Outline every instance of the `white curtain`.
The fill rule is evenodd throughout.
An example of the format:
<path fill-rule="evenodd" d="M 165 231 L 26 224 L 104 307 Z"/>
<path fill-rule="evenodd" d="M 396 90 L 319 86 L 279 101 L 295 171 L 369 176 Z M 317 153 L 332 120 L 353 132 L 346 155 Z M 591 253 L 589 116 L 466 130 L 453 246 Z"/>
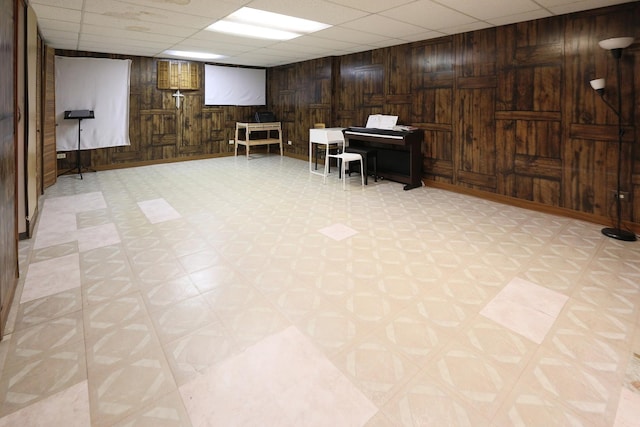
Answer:
<path fill-rule="evenodd" d="M 95 119 L 83 119 L 81 123 L 80 149 L 89 149 L 129 145 L 129 93 L 131 60 L 118 60 L 112 59 L 56 56 L 55 62 L 56 130 L 56 139 L 57 151 L 69 151 L 78 149 L 78 119 L 64 119 L 64 112 L 68 110 L 94 110 Z"/>

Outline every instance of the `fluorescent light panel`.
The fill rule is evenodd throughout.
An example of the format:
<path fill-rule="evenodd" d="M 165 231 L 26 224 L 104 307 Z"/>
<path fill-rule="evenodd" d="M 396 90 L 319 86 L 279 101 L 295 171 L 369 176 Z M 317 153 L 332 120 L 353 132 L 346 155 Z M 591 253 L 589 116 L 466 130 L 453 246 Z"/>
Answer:
<path fill-rule="evenodd" d="M 217 54 L 202 52 L 187 51 L 171 50 L 167 50 L 162 53 L 168 55 L 196 59 L 218 59 L 223 58 L 226 56 Z"/>
<path fill-rule="evenodd" d="M 207 27 L 207 30 L 232 34 L 245 37 L 270 39 L 279 40 L 289 40 L 297 37 L 324 29 L 329 28 L 329 25 L 318 22 L 260 10 L 246 7 L 243 7 L 225 18 Z"/>

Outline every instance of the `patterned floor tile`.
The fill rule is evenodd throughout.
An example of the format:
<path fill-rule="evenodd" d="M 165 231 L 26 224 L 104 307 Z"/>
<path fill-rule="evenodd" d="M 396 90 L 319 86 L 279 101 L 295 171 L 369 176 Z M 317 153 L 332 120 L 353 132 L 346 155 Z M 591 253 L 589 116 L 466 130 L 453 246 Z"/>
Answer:
<path fill-rule="evenodd" d="M 85 306 L 83 311 L 85 331 L 87 335 L 100 334 L 107 330 L 119 324 L 147 314 L 144 302 L 138 291 L 137 292 L 124 296 L 98 304 Z"/>
<path fill-rule="evenodd" d="M 163 345 L 176 381 L 178 385 L 183 385 L 205 371 L 209 367 L 226 359 L 236 354 L 240 351 L 235 339 L 220 323 L 211 323 L 189 334 Z"/>
<path fill-rule="evenodd" d="M 28 407 L 17 411 L 0 419 L 0 427 L 23 426 L 54 426 L 85 427 L 90 425 L 89 403 L 87 385 L 87 381 L 84 380 L 44 399 L 39 401 Z"/>
<path fill-rule="evenodd" d="M 15 330 L 18 331 L 36 325 L 72 312 L 78 311 L 82 309 L 82 297 L 80 288 L 76 288 L 70 290 L 57 293 L 50 296 L 38 299 L 19 305 L 19 309 L 15 325 Z"/>
<path fill-rule="evenodd" d="M 155 311 L 159 309 L 171 306 L 173 304 L 195 296 L 199 295 L 199 291 L 188 276 L 174 279 L 154 285 L 150 285 L 140 290 L 142 294 L 149 310 L 150 311 Z"/>
<path fill-rule="evenodd" d="M 489 421 L 469 406 L 466 402 L 454 395 L 443 385 L 422 373 L 414 378 L 405 388 L 400 391 L 387 403 L 380 409 L 395 426 L 411 426 L 415 427 L 437 425 L 478 427 L 489 426 Z"/>
<path fill-rule="evenodd" d="M 47 352 L 40 357 L 32 360 L 23 365 L 16 365 L 14 369 L 3 370 L 0 382 L 0 417 L 9 414 L 68 388 L 87 379 L 84 345 L 84 340 L 79 340 Z"/>
<path fill-rule="evenodd" d="M 500 363 L 494 358 L 488 357 L 454 341 L 441 350 L 428 365 L 428 374 L 446 386 L 462 398 L 467 404 L 488 419 L 492 419 L 508 393 L 516 383 L 520 369 L 514 371 L 514 364 Z"/>
<path fill-rule="evenodd" d="M 162 352 L 154 349 L 148 352 L 134 355 L 108 368 L 94 370 L 90 369 L 88 377 L 92 424 L 101 425 L 112 425 L 135 412 L 140 408 L 155 401 L 159 398 L 176 389 L 173 377 Z"/>
<path fill-rule="evenodd" d="M 613 386 L 622 382 L 622 374 L 613 375 L 609 372 L 595 371 L 573 362 L 554 352 L 541 349 L 531 362 L 528 368 L 520 379 L 520 384 L 527 384 L 528 390 L 537 395 L 543 394 L 546 399 L 556 400 L 579 416 L 597 425 L 603 425 L 614 417 L 621 388 Z"/>
<path fill-rule="evenodd" d="M 621 392 L 621 386 L 631 390 L 630 362 L 639 351 L 640 246 L 605 238 L 597 225 L 505 205 L 429 187 L 404 192 L 399 184 L 384 180 L 344 193 L 339 182 L 325 184 L 309 175 L 306 161 L 265 155 L 251 159 L 230 157 L 98 172 L 79 178 L 60 176 L 56 184 L 46 189 L 34 239 L 19 242 L 20 279 L 0 350 L 0 424 L 39 419 L 40 402 L 56 401 L 67 392 L 81 399 L 83 385 L 93 426 L 198 425 L 201 416 L 228 424 L 309 425 L 331 425 L 472 425 L 476 426 L 553 425 L 608 426 L 634 419 L 633 399 Z M 511 329 L 523 310 L 505 317 L 502 325 L 478 313 L 497 296 L 539 315 L 554 306 L 552 328 L 534 342 Z M 562 307 L 534 294 L 514 293 L 509 284 L 517 278 L 563 296 Z M 176 388 L 195 385 L 193 401 L 183 401 Z M 342 226 L 337 240 L 319 232 L 332 223 Z M 153 224 L 138 204 L 156 200 L 162 207 L 148 210 Z M 207 405 L 205 412 L 188 406 L 196 401 Z M 363 409 L 345 416 L 343 407 Z M 216 371 L 215 385 L 207 375 Z M 77 416 L 87 426 L 86 413 Z"/>
<path fill-rule="evenodd" d="M 417 374 L 420 367 L 405 356 L 387 341 L 375 335 L 369 335 L 331 358 L 335 366 L 339 368 L 363 393 L 367 397 L 379 407 L 388 401 L 390 397 L 410 379 Z"/>
<path fill-rule="evenodd" d="M 166 343 L 186 335 L 192 331 L 211 323 L 215 323 L 220 321 L 203 296 L 198 295 L 175 303 L 168 307 L 158 309 L 151 312 L 152 319 L 161 342 Z"/>
<path fill-rule="evenodd" d="M 4 369 L 12 369 L 19 365 L 24 365 L 42 358 L 48 353 L 52 351 L 57 351 L 62 347 L 67 346 L 75 342 L 84 340 L 84 335 L 82 315 L 82 311 L 76 311 L 61 316 L 15 332 L 12 335 L 9 349 L 6 360 L 4 365 Z"/>
<path fill-rule="evenodd" d="M 104 369 L 111 369 L 129 359 L 154 352 L 161 355 L 162 351 L 151 320 L 145 316 L 139 316 L 134 319 L 117 324 L 106 329 L 99 334 L 93 334 L 86 338 L 86 345 L 87 363 L 91 372 L 95 372 Z"/>
<path fill-rule="evenodd" d="M 114 425 L 114 427 L 190 427 L 191 423 L 185 409 L 180 396 L 177 392 L 172 392 L 167 395 L 145 406 L 140 410 Z"/>

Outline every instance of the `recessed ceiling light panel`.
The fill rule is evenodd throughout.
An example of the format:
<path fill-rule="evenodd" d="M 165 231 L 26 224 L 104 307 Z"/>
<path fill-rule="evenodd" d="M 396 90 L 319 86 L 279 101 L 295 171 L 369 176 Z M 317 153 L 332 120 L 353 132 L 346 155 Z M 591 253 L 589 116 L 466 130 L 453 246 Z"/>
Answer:
<path fill-rule="evenodd" d="M 186 58 L 208 60 L 224 58 L 226 56 L 222 55 L 204 52 L 185 51 L 173 50 L 166 50 L 162 54 L 173 56 L 181 57 Z"/>
<path fill-rule="evenodd" d="M 260 10 L 251 8 L 243 7 L 222 20 L 216 22 L 208 27 L 207 30 L 227 33 L 243 37 L 260 38 L 279 40 L 289 40 L 297 37 L 324 29 L 329 28 L 329 25 L 318 22 Z"/>

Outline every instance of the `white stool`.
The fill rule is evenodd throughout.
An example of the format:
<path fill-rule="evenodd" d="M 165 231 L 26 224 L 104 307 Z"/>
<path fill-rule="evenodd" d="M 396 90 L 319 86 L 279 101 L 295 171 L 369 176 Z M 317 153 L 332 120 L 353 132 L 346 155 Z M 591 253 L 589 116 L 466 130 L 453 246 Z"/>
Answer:
<path fill-rule="evenodd" d="M 326 184 L 326 177 L 328 173 L 329 162 L 329 158 L 337 158 L 340 165 L 340 175 L 343 182 L 343 190 L 346 190 L 346 166 L 349 162 L 354 161 L 360 161 L 360 170 L 364 172 L 363 165 L 363 160 L 362 155 L 357 153 L 343 152 L 336 154 L 328 154 L 325 163 L 325 168 L 324 181 Z M 362 173 L 360 174 L 361 178 L 362 186 L 366 185 L 364 184 L 364 174 Z"/>

